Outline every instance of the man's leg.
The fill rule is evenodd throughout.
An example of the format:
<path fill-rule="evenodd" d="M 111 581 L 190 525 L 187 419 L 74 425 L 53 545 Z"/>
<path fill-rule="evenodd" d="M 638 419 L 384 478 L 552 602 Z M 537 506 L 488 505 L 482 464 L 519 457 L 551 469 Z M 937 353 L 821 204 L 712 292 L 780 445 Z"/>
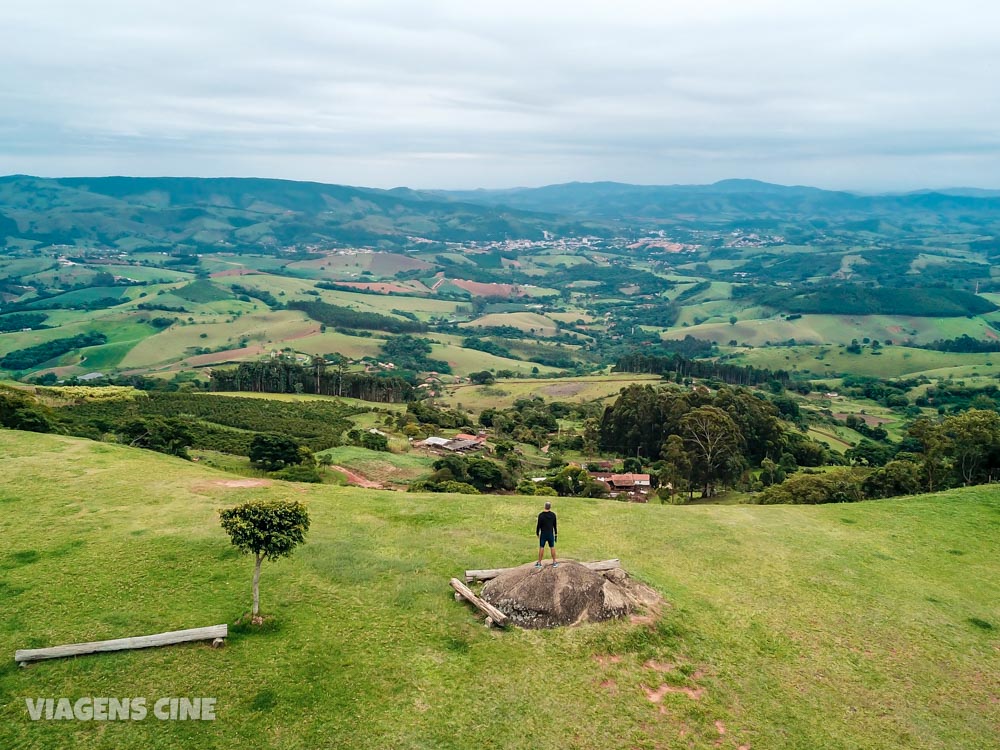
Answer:
<path fill-rule="evenodd" d="M 540 567 L 543 558 L 544 550 L 544 543 L 540 540 L 538 555 L 538 559 L 536 567 Z"/>
<path fill-rule="evenodd" d="M 557 564 L 556 551 L 554 544 L 550 546 L 550 552 L 553 565 Z"/>

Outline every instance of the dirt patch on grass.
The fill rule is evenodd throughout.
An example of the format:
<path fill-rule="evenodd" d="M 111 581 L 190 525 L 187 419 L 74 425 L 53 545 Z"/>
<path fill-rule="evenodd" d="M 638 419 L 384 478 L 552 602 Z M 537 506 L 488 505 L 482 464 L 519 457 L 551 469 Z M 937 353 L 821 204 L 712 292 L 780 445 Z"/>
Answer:
<path fill-rule="evenodd" d="M 649 658 L 643 665 L 645 668 L 660 672 L 669 672 L 675 670 L 677 666 L 669 662 L 665 663 L 661 663 Z"/>
<path fill-rule="evenodd" d="M 504 297 L 521 296 L 524 294 L 519 287 L 510 284 L 496 283 L 486 283 L 460 279 L 449 279 L 451 284 L 476 296 L 497 297 Z M 441 284 L 438 282 L 435 286 L 435 288 Z"/>
<path fill-rule="evenodd" d="M 372 481 L 351 470 L 339 465 L 330 465 L 329 468 L 346 476 L 350 484 L 364 488 L 371 489 L 383 489 L 383 484 Z"/>
<path fill-rule="evenodd" d="M 622 661 L 622 657 L 618 655 L 594 655 L 594 659 L 602 666 L 607 666 L 610 664 L 617 664 Z"/>
<path fill-rule="evenodd" d="M 320 325 L 314 325 L 292 334 L 283 337 L 283 341 L 287 341 L 305 338 L 320 333 Z"/>
<path fill-rule="evenodd" d="M 639 685 L 649 701 L 653 703 L 661 703 L 664 696 L 669 693 L 675 693 L 684 694 L 693 700 L 699 700 L 704 696 L 705 689 L 701 687 L 696 688 L 686 687 L 677 687 L 665 684 L 661 684 L 655 691 L 644 684 Z"/>
<path fill-rule="evenodd" d="M 270 486 L 272 484 L 271 480 L 265 479 L 258 479 L 249 478 L 245 479 L 217 480 L 206 483 L 210 486 L 214 486 L 232 488 L 249 488 Z"/>
<path fill-rule="evenodd" d="M 587 388 L 588 383 L 570 382 L 551 385 L 541 388 L 538 392 L 542 395 L 554 398 L 563 398 L 576 395 Z"/>

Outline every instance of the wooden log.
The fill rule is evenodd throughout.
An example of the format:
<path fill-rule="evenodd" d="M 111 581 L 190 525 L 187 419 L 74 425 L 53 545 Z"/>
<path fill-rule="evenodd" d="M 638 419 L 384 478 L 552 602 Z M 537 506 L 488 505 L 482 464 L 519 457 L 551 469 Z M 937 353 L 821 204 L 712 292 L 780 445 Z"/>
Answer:
<path fill-rule="evenodd" d="M 505 572 L 515 568 L 500 568 L 498 569 L 470 570 L 465 571 L 465 579 L 466 583 L 489 580 L 496 577 Z M 610 560 L 581 563 L 586 567 L 595 571 L 602 571 L 620 568 L 621 567 L 619 559 L 615 558 Z"/>
<path fill-rule="evenodd" d="M 455 590 L 459 594 L 483 612 L 493 624 L 502 627 L 506 624 L 507 616 L 498 609 L 476 595 L 464 584 L 456 578 L 452 578 L 449 583 Z"/>
<path fill-rule="evenodd" d="M 203 640 L 225 639 L 228 635 L 228 626 L 223 624 L 213 626 L 174 631 L 151 635 L 92 642 L 71 644 L 47 648 L 16 650 L 14 658 L 20 665 L 35 661 L 102 652 L 147 648 Z"/>

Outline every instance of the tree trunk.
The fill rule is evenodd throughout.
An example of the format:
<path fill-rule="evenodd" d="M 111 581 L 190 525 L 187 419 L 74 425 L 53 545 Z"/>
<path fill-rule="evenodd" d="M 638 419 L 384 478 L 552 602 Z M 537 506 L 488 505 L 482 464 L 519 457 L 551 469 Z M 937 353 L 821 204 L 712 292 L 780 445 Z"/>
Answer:
<path fill-rule="evenodd" d="M 253 598 L 252 615 L 253 617 L 257 617 L 259 613 L 259 581 L 262 559 L 262 553 L 256 553 L 255 566 L 252 589 Z"/>

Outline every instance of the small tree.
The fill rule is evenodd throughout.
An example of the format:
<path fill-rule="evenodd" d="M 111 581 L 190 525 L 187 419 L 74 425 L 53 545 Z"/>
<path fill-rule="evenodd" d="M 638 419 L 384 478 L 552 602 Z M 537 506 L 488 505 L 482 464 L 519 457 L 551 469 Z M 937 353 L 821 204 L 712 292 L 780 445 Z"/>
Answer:
<path fill-rule="evenodd" d="M 278 500 L 272 501 L 255 500 L 220 511 L 221 525 L 230 536 L 232 544 L 245 554 L 254 554 L 255 562 L 252 589 L 253 598 L 252 617 L 259 618 L 259 577 L 263 559 L 274 560 L 291 554 L 295 547 L 304 542 L 304 536 L 309 527 L 310 520 L 305 505 L 299 501 Z"/>

